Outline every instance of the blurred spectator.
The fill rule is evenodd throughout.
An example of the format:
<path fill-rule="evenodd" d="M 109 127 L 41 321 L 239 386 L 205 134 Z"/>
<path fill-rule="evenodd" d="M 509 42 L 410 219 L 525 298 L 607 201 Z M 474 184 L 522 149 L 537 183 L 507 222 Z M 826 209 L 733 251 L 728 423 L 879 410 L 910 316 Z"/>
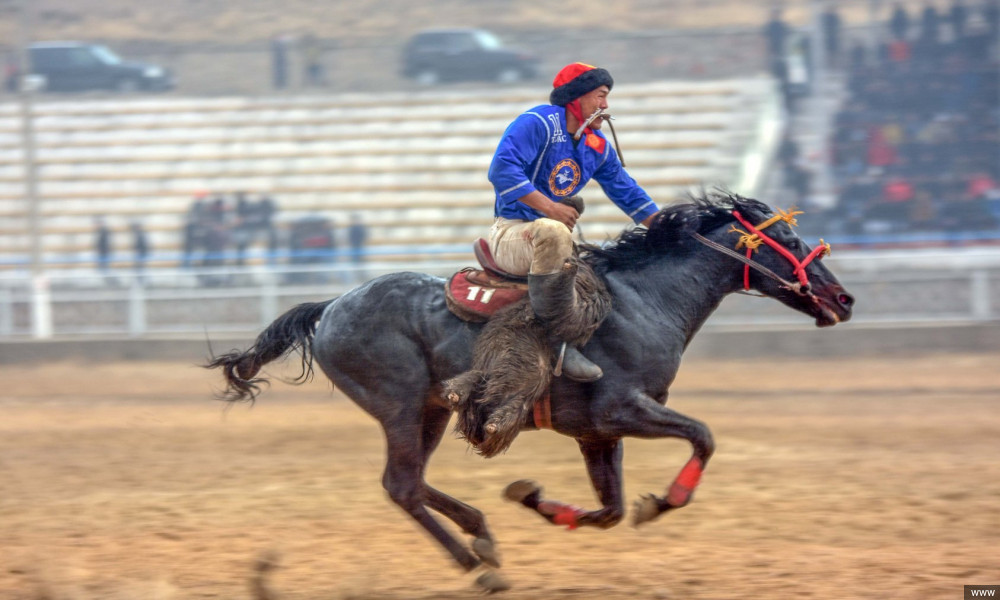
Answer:
<path fill-rule="evenodd" d="M 968 12 L 962 0 L 954 0 L 949 11 L 949 22 L 951 27 L 954 40 L 959 40 L 965 37 L 966 26 L 968 19 Z"/>
<path fill-rule="evenodd" d="M 821 22 L 823 33 L 824 48 L 826 56 L 826 62 L 828 67 L 835 67 L 839 65 L 839 60 L 841 45 L 841 32 L 842 24 L 841 19 L 836 10 L 835 6 L 832 2 L 828 2 L 824 11 L 821 16 Z"/>
<path fill-rule="evenodd" d="M 1000 0 L 985 0 L 982 10 L 982 15 L 987 25 L 989 36 L 991 40 L 995 41 L 1000 33 Z"/>
<path fill-rule="evenodd" d="M 889 59 L 894 62 L 901 63 L 909 61 L 911 57 L 911 50 L 910 43 L 904 39 L 896 39 L 889 44 L 888 49 Z"/>
<path fill-rule="evenodd" d="M 208 211 L 207 200 L 207 192 L 198 192 L 191 204 L 185 216 L 183 235 L 182 267 L 187 268 L 191 266 L 195 252 L 204 246 L 205 231 Z"/>
<path fill-rule="evenodd" d="M 908 13 L 901 3 L 897 2 L 893 4 L 893 9 L 890 21 L 890 31 L 894 40 L 906 40 L 909 32 L 910 20 Z"/>
<path fill-rule="evenodd" d="M 350 224 L 348 230 L 348 239 L 352 264 L 355 268 L 355 279 L 362 281 L 367 279 L 367 274 L 364 269 L 363 265 L 365 261 L 365 247 L 368 235 L 367 228 L 359 214 L 355 213 L 350 216 Z"/>
<path fill-rule="evenodd" d="M 936 8 L 932 3 L 926 3 L 922 12 L 920 37 L 928 44 L 935 45 L 940 41 L 940 18 Z"/>
<path fill-rule="evenodd" d="M 289 248 L 291 252 L 290 262 L 294 264 L 305 265 L 332 263 L 336 261 L 336 241 L 333 222 L 328 218 L 317 215 L 310 215 L 299 219 L 293 222 L 289 234 Z M 327 280 L 329 274 L 316 271 L 308 271 L 297 273 L 290 273 L 287 279 L 290 283 L 311 282 L 322 282 Z"/>
<path fill-rule="evenodd" d="M 994 196 L 1000 189 L 997 183 L 988 173 L 974 173 L 968 182 L 966 190 L 966 197 L 974 199 L 988 199 Z"/>
<path fill-rule="evenodd" d="M 246 196 L 246 192 L 236 192 L 234 212 L 235 218 L 232 230 L 232 238 L 236 251 L 236 266 L 243 266 L 245 263 L 245 256 L 247 248 L 251 242 L 253 237 L 255 226 L 253 219 L 254 206 L 252 207 Z"/>
<path fill-rule="evenodd" d="M 133 221 L 130 225 L 132 236 L 132 244 L 134 256 L 134 261 L 133 265 L 137 278 L 141 284 L 144 280 L 144 272 L 149 253 L 149 247 L 148 238 L 144 228 L 139 221 Z"/>
<path fill-rule="evenodd" d="M 18 92 L 19 69 L 15 53 L 11 52 L 7 54 L 4 63 L 4 69 L 3 73 L 4 79 L 4 87 L 8 92 L 13 93 Z"/>
<path fill-rule="evenodd" d="M 271 43 L 272 65 L 272 83 L 275 90 L 282 90 L 288 88 L 288 50 L 290 43 L 290 38 L 286 35 L 279 35 L 272 39 Z"/>
<path fill-rule="evenodd" d="M 278 249 L 278 241 L 277 230 L 274 223 L 274 216 L 277 210 L 274 200 L 269 195 L 263 194 L 258 201 L 257 214 L 260 221 L 260 225 L 266 236 L 267 249 L 269 262 L 274 262 L 276 253 Z"/>
<path fill-rule="evenodd" d="M 95 221 L 95 251 L 97 266 L 101 274 L 104 275 L 106 282 L 108 282 L 111 253 L 111 232 L 106 223 L 103 217 L 98 217 Z"/>
<path fill-rule="evenodd" d="M 1000 159 L 1000 111 L 996 100 L 1000 95 L 1000 74 L 995 40 L 988 39 L 987 27 L 975 20 L 964 21 L 962 0 L 956 0 L 948 17 L 953 35 L 939 36 L 940 18 L 935 11 L 924 10 L 920 37 L 911 55 L 897 15 L 893 41 L 886 56 L 876 61 L 850 60 L 848 87 L 851 93 L 836 118 L 831 150 L 834 175 L 839 192 L 837 205 L 831 213 L 841 219 L 838 229 L 845 232 L 940 231 L 958 232 L 992 230 L 1000 213 Z"/>
<path fill-rule="evenodd" d="M 304 80 L 306 85 L 316 87 L 325 87 L 326 83 L 326 74 L 322 59 L 323 55 L 323 48 L 319 40 L 312 34 L 308 34 L 302 40 L 300 45 L 304 68 Z"/>
<path fill-rule="evenodd" d="M 767 49 L 768 65 L 774 75 L 783 81 L 783 75 L 776 70 L 783 69 L 783 65 L 778 64 L 784 62 L 785 47 L 787 38 L 789 34 L 789 29 L 782 19 L 781 10 L 776 8 L 771 11 L 771 17 L 764 27 L 763 32 L 767 45 Z"/>

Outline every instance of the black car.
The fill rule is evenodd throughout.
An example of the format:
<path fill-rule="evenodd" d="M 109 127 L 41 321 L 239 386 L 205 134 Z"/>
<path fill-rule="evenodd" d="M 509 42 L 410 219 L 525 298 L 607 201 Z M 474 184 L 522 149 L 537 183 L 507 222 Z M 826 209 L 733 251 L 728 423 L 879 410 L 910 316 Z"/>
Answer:
<path fill-rule="evenodd" d="M 33 44 L 27 49 L 31 74 L 42 79 L 42 88 L 47 91 L 62 92 L 101 90 L 114 90 L 124 92 L 142 90 L 168 90 L 174 87 L 173 76 L 169 70 L 159 66 L 138 62 L 127 62 L 103 45 L 74 42 L 50 42 Z"/>
<path fill-rule="evenodd" d="M 489 31 L 478 29 L 441 29 L 420 32 L 413 36 L 403 50 L 402 75 L 425 85 L 432 85 L 440 82 L 482 80 L 510 83 L 536 76 L 538 58 L 524 52 L 504 47 L 498 38 Z"/>

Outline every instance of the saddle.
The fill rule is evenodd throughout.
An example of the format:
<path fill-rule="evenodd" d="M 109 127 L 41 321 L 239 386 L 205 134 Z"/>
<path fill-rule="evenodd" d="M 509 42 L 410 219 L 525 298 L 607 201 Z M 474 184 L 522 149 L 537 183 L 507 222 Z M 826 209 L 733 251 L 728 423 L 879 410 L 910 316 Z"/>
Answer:
<path fill-rule="evenodd" d="M 452 313 L 467 322 L 485 322 L 498 311 L 523 299 L 528 293 L 527 278 L 507 273 L 497 264 L 490 251 L 486 239 L 478 238 L 473 245 L 473 251 L 482 269 L 468 267 L 454 274 L 449 280 L 446 286 L 446 302 Z"/>
<path fill-rule="evenodd" d="M 527 277 L 507 273 L 497 264 L 490 251 L 486 239 L 480 238 L 473 243 L 474 254 L 482 269 L 466 268 L 452 276 L 446 286 L 446 300 L 450 311 L 461 319 L 471 322 L 485 322 L 499 310 L 519 301 L 528 294 Z M 581 196 L 569 196 L 558 201 L 576 209 L 582 215 L 586 206 Z"/>

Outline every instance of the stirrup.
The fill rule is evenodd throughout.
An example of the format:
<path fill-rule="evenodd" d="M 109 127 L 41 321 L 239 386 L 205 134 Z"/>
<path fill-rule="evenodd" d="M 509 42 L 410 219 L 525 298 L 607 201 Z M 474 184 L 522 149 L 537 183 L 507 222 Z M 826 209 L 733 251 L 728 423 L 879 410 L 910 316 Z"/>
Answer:
<path fill-rule="evenodd" d="M 565 376 L 574 381 L 587 383 L 599 380 L 603 377 L 603 372 L 600 367 L 585 357 L 577 349 L 570 346 L 567 342 L 563 341 L 560 346 L 557 360 L 552 372 L 556 377 Z M 583 363 L 576 366 L 590 371 L 590 373 L 585 373 L 581 370 L 576 372 L 566 371 L 563 368 L 567 351 L 574 352 L 578 360 L 577 362 Z"/>

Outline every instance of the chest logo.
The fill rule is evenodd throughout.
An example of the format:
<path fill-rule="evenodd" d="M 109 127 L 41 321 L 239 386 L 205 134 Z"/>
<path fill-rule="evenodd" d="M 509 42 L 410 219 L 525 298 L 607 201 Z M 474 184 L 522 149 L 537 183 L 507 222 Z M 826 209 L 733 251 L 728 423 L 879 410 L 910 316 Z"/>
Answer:
<path fill-rule="evenodd" d="M 550 190 L 555 196 L 560 197 L 568 196 L 579 184 L 581 177 L 581 170 L 579 166 L 573 159 L 568 158 L 559 162 L 553 169 L 549 177 L 549 184 Z"/>

